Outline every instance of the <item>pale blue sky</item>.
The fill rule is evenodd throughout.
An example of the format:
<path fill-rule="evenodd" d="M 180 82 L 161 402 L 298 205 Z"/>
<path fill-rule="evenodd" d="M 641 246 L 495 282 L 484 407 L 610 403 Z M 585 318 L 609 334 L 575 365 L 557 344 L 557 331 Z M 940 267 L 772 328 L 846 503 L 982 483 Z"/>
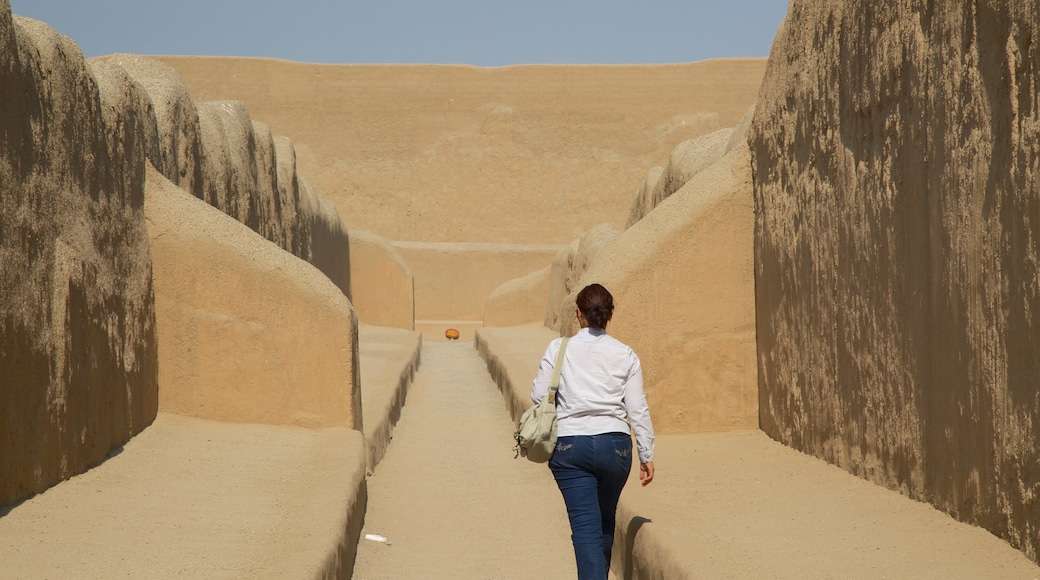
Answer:
<path fill-rule="evenodd" d="M 74 40 L 88 57 L 124 52 L 163 55 L 253 56 L 326 63 L 426 63 L 498 66 L 517 64 L 632 64 L 688 62 L 721 57 L 767 56 L 773 37 L 787 10 L 786 0 L 447 0 L 128 0 L 11 0 L 13 13 L 43 21 Z"/>

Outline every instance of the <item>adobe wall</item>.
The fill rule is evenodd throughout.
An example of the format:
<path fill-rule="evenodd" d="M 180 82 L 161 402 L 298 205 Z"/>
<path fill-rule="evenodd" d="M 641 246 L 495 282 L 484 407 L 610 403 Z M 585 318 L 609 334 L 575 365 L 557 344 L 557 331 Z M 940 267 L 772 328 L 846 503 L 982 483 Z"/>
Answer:
<path fill-rule="evenodd" d="M 411 269 L 414 277 L 416 329 L 426 330 L 419 321 L 435 321 L 470 322 L 465 339 L 471 338 L 472 325 L 478 327 L 482 324 L 486 299 L 493 291 L 504 283 L 550 265 L 559 247 L 548 245 L 461 244 L 404 242 L 392 242 L 393 246 L 400 254 Z M 443 338 L 443 328 L 438 332 L 424 333 L 427 338 Z"/>
<path fill-rule="evenodd" d="M 544 317 L 546 301 L 549 294 L 549 280 L 552 266 L 546 267 L 521 277 L 505 282 L 491 293 L 484 304 L 483 327 L 497 327 L 523 325 L 542 321 Z"/>
<path fill-rule="evenodd" d="M 76 45 L 43 23 L 11 16 L 9 0 L 0 0 L 0 182 L 4 185 L 0 200 L 0 325 L 0 506 L 20 501 L 95 465 L 153 421 L 157 410 L 157 350 L 151 268 L 143 211 L 145 144 L 142 127 L 151 115 L 147 100 L 126 78 L 102 72 L 103 79 L 96 81 Z"/>
<path fill-rule="evenodd" d="M 639 220 L 665 199 L 677 191 L 695 174 L 718 160 L 724 155 L 727 143 L 733 132 L 732 128 L 726 128 L 695 138 L 683 141 L 672 151 L 667 164 L 658 172 L 652 168 L 644 180 L 631 207 L 626 227 L 630 226 Z"/>
<path fill-rule="evenodd" d="M 414 330 L 414 283 L 411 269 L 397 250 L 386 240 L 372 233 L 359 230 L 349 231 L 350 275 L 354 283 L 352 289 L 352 303 L 357 312 L 360 321 L 366 324 L 410 330 Z"/>
<path fill-rule="evenodd" d="M 159 350 L 160 408 L 164 411 L 214 420 L 313 427 L 345 426 L 361 430 L 361 407 L 357 344 L 357 319 L 347 298 L 329 279 L 313 267 L 263 239 L 241 223 L 192 196 L 150 168 L 145 208 L 152 247 Z"/>
<path fill-rule="evenodd" d="M 775 439 L 827 460 L 861 476 L 932 504 L 961 520 L 977 524 L 1010 541 L 1035 560 L 1040 554 L 1040 476 L 1038 379 L 1040 372 L 1040 93 L 1040 15 L 1034 2 L 1011 0 L 1003 3 L 825 2 L 794 0 L 773 48 L 750 138 L 756 202 L 756 298 L 761 428 Z"/>
<path fill-rule="evenodd" d="M 633 191 L 637 190 L 647 168 L 665 158 L 679 142 L 735 124 L 755 100 L 764 69 L 765 59 L 729 59 L 677 65 L 635 66 L 517 66 L 501 68 L 420 65 L 316 65 L 275 60 L 196 57 L 158 57 L 177 70 L 195 101 L 242 101 L 277 134 L 287 135 L 296 143 L 300 169 L 336 207 L 349 229 L 368 230 L 391 240 L 430 242 L 546 243 L 563 244 L 596 224 L 609 223 L 620 229 L 626 221 Z"/>
<path fill-rule="evenodd" d="M 573 300 L 567 305 L 568 298 L 581 289 L 580 282 L 582 277 L 592 263 L 604 249 L 610 246 L 619 233 L 611 224 L 600 224 L 573 241 L 556 253 L 550 271 L 548 283 L 548 298 L 546 304 L 544 321 L 545 327 L 559 331 L 564 319 L 575 319 Z"/>
<path fill-rule="evenodd" d="M 194 102 L 174 68 L 154 59 L 127 53 L 91 60 L 94 66 L 119 67 L 146 92 L 155 116 L 145 130 L 150 143 L 147 158 L 167 179 L 242 223 L 280 247 L 320 268 L 349 298 L 350 290 L 349 241 L 338 212 L 328 201 L 320 199 L 313 189 L 298 175 L 296 151 L 292 142 L 285 137 L 274 135 L 267 124 L 254 120 L 244 102 L 228 100 L 207 102 Z"/>
<path fill-rule="evenodd" d="M 702 169 L 670 196 L 599 251 L 574 284 L 572 293 L 561 300 L 559 326 L 563 335 L 573 334 L 578 329 L 574 314 L 576 293 L 592 282 L 604 285 L 614 295 L 615 311 L 607 331 L 633 348 L 640 358 L 647 397 L 656 430 L 661 433 L 685 433 L 756 428 L 758 421 L 756 378 L 753 257 L 754 212 L 747 145 L 740 144 L 720 160 Z M 705 153 L 717 159 L 714 152 Z"/>

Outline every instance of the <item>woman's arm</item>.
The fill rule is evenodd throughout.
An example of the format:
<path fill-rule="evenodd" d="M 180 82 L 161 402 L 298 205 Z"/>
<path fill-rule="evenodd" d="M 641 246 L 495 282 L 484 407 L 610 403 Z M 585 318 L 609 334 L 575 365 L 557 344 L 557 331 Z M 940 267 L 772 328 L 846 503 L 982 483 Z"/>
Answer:
<path fill-rule="evenodd" d="M 624 403 L 630 426 L 634 432 L 639 459 L 642 465 L 650 464 L 649 473 L 652 480 L 653 470 L 652 466 L 654 445 L 654 432 L 649 410 L 644 391 L 641 366 L 637 356 L 633 353 L 634 358 L 624 392 Z M 641 472 L 641 478 L 646 471 Z"/>

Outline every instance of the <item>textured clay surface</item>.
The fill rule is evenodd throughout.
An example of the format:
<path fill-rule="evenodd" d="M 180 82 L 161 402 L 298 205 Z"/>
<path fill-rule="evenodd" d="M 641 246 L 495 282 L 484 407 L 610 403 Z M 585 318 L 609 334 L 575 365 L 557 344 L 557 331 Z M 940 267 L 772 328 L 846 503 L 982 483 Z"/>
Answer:
<path fill-rule="evenodd" d="M 825 459 L 870 480 L 931 503 L 959 519 L 982 526 L 1036 558 L 1040 549 L 1040 457 L 1038 451 L 1040 352 L 1040 45 L 1040 14 L 1034 1 L 947 3 L 795 0 L 773 48 L 750 136 L 756 200 L 756 299 L 761 428 L 773 438 Z"/>
<path fill-rule="evenodd" d="M 141 93 L 122 76 L 103 71 L 103 82 L 96 81 L 76 45 L 43 23 L 12 16 L 7 1 L 0 2 L 0 119 L 0 310 L 0 506 L 19 501 L 89 468 L 152 422 L 157 411 L 157 353 L 150 259 L 143 211 L 146 147 L 141 129 L 151 111 Z"/>

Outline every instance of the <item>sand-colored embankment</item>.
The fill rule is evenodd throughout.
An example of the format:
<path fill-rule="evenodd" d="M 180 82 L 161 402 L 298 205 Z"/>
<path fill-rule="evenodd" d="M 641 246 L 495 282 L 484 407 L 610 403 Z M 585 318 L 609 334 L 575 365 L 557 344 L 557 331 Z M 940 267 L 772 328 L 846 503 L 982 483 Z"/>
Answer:
<path fill-rule="evenodd" d="M 525 411 L 533 405 L 530 395 L 533 382 L 537 374 L 539 362 L 545 349 L 552 340 L 559 337 L 559 333 L 538 324 L 529 324 L 508 327 L 478 329 L 475 333 L 474 346 L 484 361 L 492 378 L 502 393 L 506 407 L 514 421 L 518 422 Z"/>
<path fill-rule="evenodd" d="M 555 256 L 550 271 L 548 286 L 548 295 L 544 312 L 544 324 L 548 327 L 559 331 L 564 323 L 563 319 L 573 320 L 575 316 L 573 304 L 565 304 L 569 296 L 581 289 L 578 285 L 584 273 L 601 252 L 611 244 L 618 235 L 618 230 L 609 224 L 600 224 L 559 250 Z"/>
<path fill-rule="evenodd" d="M 99 87 L 76 45 L 42 23 L 11 16 L 9 0 L 0 0 L 0 111 L 0 184 L 0 360 L 0 506 L 17 502 L 87 469 L 152 422 L 157 411 L 157 350 L 151 268 L 143 210 L 145 155 L 137 136 L 147 110 L 140 92 L 116 79 Z"/>
<path fill-rule="evenodd" d="M 756 296 L 761 426 L 770 436 L 994 532 L 1035 559 L 1040 557 L 1040 454 L 1037 379 L 1040 374 L 1040 195 L 1040 92 L 1040 15 L 1034 2 L 916 4 L 854 1 L 839 3 L 795 0 L 775 44 L 754 121 L 751 142 L 756 204 Z"/>
<path fill-rule="evenodd" d="M 750 118 L 747 113 L 738 126 L 678 144 L 659 173 L 657 185 L 646 184 L 633 204 L 631 227 L 620 233 L 607 223 L 593 229 L 558 252 L 550 270 L 544 324 L 568 336 L 577 330 L 575 294 L 588 284 L 601 283 L 615 295 L 615 313 L 609 331 L 632 347 L 641 358 L 648 400 L 655 409 L 655 425 L 661 433 L 683 433 L 756 428 L 758 419 L 756 386 L 753 254 L 754 213 L 749 157 L 746 139 Z"/>
<path fill-rule="evenodd" d="M 387 451 L 391 441 L 394 427 L 401 416 L 408 392 L 420 364 L 422 341 L 420 333 L 409 330 L 360 324 L 358 328 L 362 394 L 363 432 L 365 436 L 367 473 L 371 473 Z"/>
<path fill-rule="evenodd" d="M 756 428 L 757 406 L 755 351 L 753 254 L 752 247 L 754 215 L 747 146 L 740 145 L 720 161 L 703 170 L 638 222 L 621 234 L 593 260 L 574 290 L 594 282 L 603 284 L 614 294 L 615 310 L 609 332 L 633 348 L 640 357 L 648 400 L 653 407 L 655 428 L 662 433 L 682 433 Z M 577 330 L 570 315 L 561 328 L 568 335 Z M 573 294 L 565 302 L 564 311 L 574 311 Z"/>
<path fill-rule="evenodd" d="M 669 157 L 668 164 L 658 171 L 656 167 L 650 169 L 640 188 L 632 205 L 626 227 L 630 227 L 663 201 L 677 191 L 694 175 L 706 167 L 717 161 L 724 155 L 728 141 L 735 130 L 726 128 L 695 138 L 684 141 L 675 147 Z"/>
<path fill-rule="evenodd" d="M 291 426 L 220 422 L 160 412 L 152 425 L 96 467 L 22 503 L 0 509 L 0 537 L 15 539 L 0 545 L 4 579 L 54 578 L 167 577 L 172 569 L 182 575 L 200 578 L 255 577 L 290 578 L 306 577 L 351 578 L 370 491 L 366 478 L 366 458 L 383 452 L 418 363 L 419 336 L 411 330 L 359 326 L 365 418 L 364 433 L 343 427 L 309 429 Z M 382 444 L 370 435 L 371 430 L 384 432 Z"/>
<path fill-rule="evenodd" d="M 5 579 L 165 578 L 178 575 L 193 578 L 351 578 L 367 500 L 362 434 L 347 428 L 312 429 L 284 426 L 222 423 L 160 412 L 154 424 L 101 465 L 3 513 L 0 523 L 0 555 Z"/>
<path fill-rule="evenodd" d="M 197 57 L 158 57 L 175 68 L 197 101 L 236 100 L 247 103 L 251 113 L 297 143 L 301 171 L 311 178 L 317 190 L 333 202 L 349 227 L 371 231 L 392 240 L 562 244 L 599 222 L 623 227 L 632 198 L 647 168 L 662 161 L 680 141 L 735 125 L 756 97 L 764 69 L 764 59 L 728 59 L 678 65 L 638 66 L 519 66 L 488 69 L 464 66 L 356 65 L 316 65 L 274 60 Z"/>
<path fill-rule="evenodd" d="M 350 299 L 358 314 L 360 321 L 371 325 L 398 328 L 410 330 L 414 329 L 414 281 L 411 269 L 397 250 L 385 239 L 370 232 L 351 230 L 349 234 L 350 271 L 351 278 L 354 282 Z"/>
<path fill-rule="evenodd" d="M 215 420 L 315 427 L 344 426 L 361 429 L 361 404 L 358 375 L 356 316 L 347 298 L 318 270 L 256 235 L 245 226 L 173 185 L 154 170 L 149 171 L 146 211 L 153 260 L 159 346 L 160 407 L 165 411 Z"/>
<path fill-rule="evenodd" d="M 393 242 L 393 246 L 410 266 L 414 277 L 415 314 L 416 328 L 424 331 L 426 337 L 443 339 L 444 328 L 449 324 L 464 332 L 463 340 L 472 339 L 472 328 L 482 325 L 486 300 L 493 291 L 507 281 L 524 276 L 549 265 L 559 248 L 551 245 L 520 245 L 500 244 Z"/>

